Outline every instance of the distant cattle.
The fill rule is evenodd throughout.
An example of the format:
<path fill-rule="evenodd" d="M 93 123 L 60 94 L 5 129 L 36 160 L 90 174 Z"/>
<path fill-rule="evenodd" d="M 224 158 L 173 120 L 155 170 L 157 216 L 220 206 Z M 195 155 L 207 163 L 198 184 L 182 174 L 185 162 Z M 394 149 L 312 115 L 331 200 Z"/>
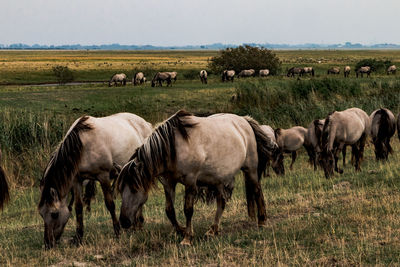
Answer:
<path fill-rule="evenodd" d="M 267 77 L 268 76 L 270 72 L 269 69 L 263 69 L 259 71 L 259 76 L 262 77 Z"/>
<path fill-rule="evenodd" d="M 201 82 L 205 84 L 207 84 L 207 71 L 205 70 L 201 70 L 199 75 L 200 77 Z"/>
<path fill-rule="evenodd" d="M 333 74 L 337 75 L 340 74 L 340 68 L 338 67 L 333 67 L 329 69 L 328 68 L 327 74 L 330 75 L 328 74 Z"/>
<path fill-rule="evenodd" d="M 350 66 L 345 66 L 344 69 L 344 77 L 349 77 L 351 69 Z"/>
<path fill-rule="evenodd" d="M 363 76 L 363 74 L 366 73 L 368 78 L 369 76 L 370 78 L 371 68 L 372 67 L 367 66 L 363 66 L 356 70 L 356 78 L 357 76 L 357 79 L 360 74 L 362 78 Z"/>

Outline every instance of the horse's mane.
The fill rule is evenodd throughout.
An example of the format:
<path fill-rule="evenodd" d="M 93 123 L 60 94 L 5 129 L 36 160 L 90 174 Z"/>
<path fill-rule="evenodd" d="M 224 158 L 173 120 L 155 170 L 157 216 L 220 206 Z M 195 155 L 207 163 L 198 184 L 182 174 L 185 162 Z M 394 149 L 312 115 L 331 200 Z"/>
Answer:
<path fill-rule="evenodd" d="M 331 112 L 330 112 L 326 118 L 325 121 L 322 132 L 321 141 L 321 149 L 325 150 L 327 149 L 330 135 L 331 121 L 331 115 L 335 113 L 335 111 Z"/>
<path fill-rule="evenodd" d="M 192 116 L 192 114 L 183 110 L 180 110 L 167 120 L 156 128 L 156 129 L 143 145 L 137 149 L 129 161 L 122 170 L 118 178 L 117 185 L 119 189 L 122 184 L 128 184 L 134 192 L 140 190 L 147 192 L 155 185 L 156 179 L 162 170 L 165 170 L 170 164 L 174 164 L 176 159 L 175 137 L 176 129 L 185 140 L 189 139 L 187 129 L 195 126 L 196 124 L 185 121 L 183 117 Z"/>
<path fill-rule="evenodd" d="M 66 135 L 56 150 L 52 155 L 41 180 L 40 185 L 43 189 L 39 206 L 43 205 L 46 202 L 51 203 L 53 198 L 49 189 L 53 188 L 58 192 L 59 197 L 67 194 L 74 175 L 76 174 L 81 157 L 81 153 L 83 146 L 79 134 L 85 131 L 91 130 L 93 127 L 86 123 L 89 117 L 87 116 L 82 116 Z"/>

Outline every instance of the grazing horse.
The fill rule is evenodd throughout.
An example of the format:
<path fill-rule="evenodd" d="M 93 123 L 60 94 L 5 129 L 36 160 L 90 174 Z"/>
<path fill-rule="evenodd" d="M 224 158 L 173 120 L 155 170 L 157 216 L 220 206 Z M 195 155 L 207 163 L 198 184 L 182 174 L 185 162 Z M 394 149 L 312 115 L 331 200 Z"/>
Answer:
<path fill-rule="evenodd" d="M 309 162 L 314 166 L 314 171 L 318 170 L 317 169 L 317 166 L 316 155 L 321 152 L 321 147 L 320 149 L 317 134 L 317 132 L 322 132 L 325 120 L 324 119 L 322 120 L 315 120 L 309 124 L 309 125 L 307 129 L 307 135 L 305 136 L 304 145 L 308 154 L 309 158 Z"/>
<path fill-rule="evenodd" d="M 269 69 L 263 69 L 259 71 L 259 76 L 262 77 L 267 77 L 268 76 L 270 72 Z"/>
<path fill-rule="evenodd" d="M 360 165 L 363 158 L 363 155 L 366 138 L 370 132 L 371 124 L 369 117 L 363 110 L 356 108 L 351 108 L 343 111 L 337 112 L 336 111 L 331 113 L 326 117 L 322 132 L 318 131 L 317 126 L 315 130 L 321 151 L 318 155 L 318 160 L 322 168 L 324 169 L 325 177 L 328 178 L 333 175 L 333 170 L 343 174 L 343 170 L 338 168 L 338 155 L 345 145 L 352 145 L 352 153 L 355 159 L 355 167 L 356 171 L 361 171 Z"/>
<path fill-rule="evenodd" d="M 169 84 L 172 88 L 171 78 L 171 74 L 168 72 L 157 72 L 153 78 L 151 84 L 152 87 L 155 87 L 157 84 L 157 82 L 159 86 L 162 87 L 162 82 L 165 81 L 167 82 L 167 87 Z"/>
<path fill-rule="evenodd" d="M 371 126 L 371 135 L 372 139 L 375 149 L 375 155 L 377 160 L 387 160 L 389 153 L 393 152 L 390 142 L 391 137 L 395 134 L 396 128 L 396 121 L 395 117 L 391 111 L 385 108 L 381 108 L 372 112 L 370 116 Z"/>
<path fill-rule="evenodd" d="M 351 69 L 351 67 L 349 66 L 345 66 L 344 69 L 344 75 L 345 79 L 347 77 L 349 77 Z"/>
<path fill-rule="evenodd" d="M 233 82 L 235 74 L 235 71 L 233 70 L 224 70 L 221 76 L 222 80 L 222 82 L 229 81 L 229 79 L 232 83 Z"/>
<path fill-rule="evenodd" d="M 174 84 L 175 83 L 177 79 L 177 74 L 179 74 L 175 71 L 173 72 L 166 72 L 170 74 L 171 78 L 171 80 L 174 80 Z"/>
<path fill-rule="evenodd" d="M 333 67 L 329 69 L 328 68 L 327 74 L 330 75 L 328 74 L 333 74 L 337 75 L 340 74 L 340 68 L 338 67 Z"/>
<path fill-rule="evenodd" d="M 136 217 L 137 212 L 147 200 L 149 191 L 155 184 L 158 177 L 164 188 L 166 200 L 166 214 L 176 231 L 183 236 L 182 245 L 190 245 L 193 236 L 192 225 L 193 205 L 198 193 L 203 192 L 210 202 L 215 196 L 217 203 L 217 210 L 214 221 L 206 235 L 218 235 L 219 222 L 227 201 L 230 197 L 233 189 L 235 176 L 241 169 L 244 173 L 246 193 L 250 218 L 255 219 L 255 203 L 258 209 L 258 225 L 264 225 L 266 221 L 266 209 L 260 181 L 262 174 L 265 170 L 267 159 L 272 157 L 278 149 L 277 145 L 263 133 L 258 123 L 249 117 L 242 117 L 232 114 L 217 114 L 207 117 L 196 117 L 184 111 L 179 111 L 158 127 L 142 146 L 137 149 L 135 153 L 121 171 L 116 183 L 122 198 L 120 220 L 122 228 L 129 228 Z M 186 227 L 181 227 L 176 218 L 174 205 L 175 195 L 175 189 L 177 182 L 185 185 L 184 212 L 186 219 Z"/>
<path fill-rule="evenodd" d="M 363 74 L 366 73 L 368 78 L 369 76 L 370 78 L 371 68 L 372 67 L 367 66 L 363 66 L 356 70 L 356 75 L 357 79 L 360 73 L 362 78 L 363 76 Z"/>
<path fill-rule="evenodd" d="M 114 74 L 111 78 L 109 82 L 109 87 L 113 86 L 112 85 L 113 82 L 116 87 L 119 82 L 122 85 L 126 85 L 127 77 L 124 73 L 119 73 L 121 74 Z"/>
<path fill-rule="evenodd" d="M 2 167 L 0 165 L 0 209 L 3 209 L 4 205 L 9 201 L 9 189 L 7 181 L 6 175 Z M 0 150 L 0 161 L 1 159 L 1 154 L 2 154 Z"/>
<path fill-rule="evenodd" d="M 283 159 L 284 161 L 283 153 L 276 153 L 275 158 L 272 160 L 276 161 L 274 163 L 275 168 L 274 169 L 275 173 L 279 175 L 283 175 L 284 174 L 284 170 Z M 268 125 L 261 125 L 260 127 L 263 131 L 272 141 L 276 143 L 275 134 L 275 133 L 272 127 Z M 266 176 L 270 176 L 269 171 L 269 166 L 271 165 L 271 159 L 269 159 L 267 161 L 266 172 Z"/>
<path fill-rule="evenodd" d="M 400 112 L 397 116 L 397 127 L 398 137 L 400 141 Z"/>
<path fill-rule="evenodd" d="M 152 133 L 152 125 L 140 117 L 129 113 L 119 113 L 107 117 L 97 118 L 89 116 L 84 116 L 75 121 L 58 147 L 51 157 L 40 183 L 41 195 L 38 210 L 44 221 L 44 240 L 46 248 L 52 248 L 59 239 L 70 216 L 70 211 L 67 206 L 68 193 L 73 189 L 77 224 L 75 240 L 79 244 L 83 238 L 82 188 L 84 180 L 96 180 L 100 182 L 104 196 L 105 203 L 112 217 L 115 235 L 119 236 L 120 226 L 115 213 L 115 207 L 109 180 L 117 178 L 119 166 L 123 166 L 129 159 L 134 150 L 144 143 L 145 138 Z"/>
<path fill-rule="evenodd" d="M 296 73 L 299 77 L 302 73 L 303 69 L 301 69 L 303 68 L 293 67 L 289 69 L 287 73 L 287 77 L 295 77 Z"/>
<path fill-rule="evenodd" d="M 311 76 L 314 76 L 314 69 L 311 67 L 304 67 L 301 72 L 300 75 L 303 76 L 306 74 L 311 74 Z"/>
<path fill-rule="evenodd" d="M 132 83 L 134 86 L 143 84 L 145 82 L 145 78 L 143 72 L 138 72 L 134 74 L 132 81 Z"/>
<path fill-rule="evenodd" d="M 240 71 L 238 75 L 237 76 L 238 78 L 243 77 L 254 77 L 255 75 L 255 70 L 253 69 L 247 69 L 249 70 L 244 70 Z"/>
<path fill-rule="evenodd" d="M 306 137 L 307 133 L 307 129 L 300 126 L 296 126 L 288 129 L 283 129 L 279 128 L 274 131 L 275 135 L 276 142 L 283 153 L 291 153 L 292 159 L 290 166 L 290 170 L 293 170 L 293 165 L 296 159 L 297 155 L 296 151 L 300 149 L 304 144 Z"/>
<path fill-rule="evenodd" d="M 200 77 L 201 83 L 207 84 L 207 71 L 205 70 L 201 70 L 199 75 Z"/>
<path fill-rule="evenodd" d="M 387 72 L 388 76 L 390 74 L 396 74 L 396 69 L 397 69 L 395 65 L 392 65 L 388 67 Z"/>

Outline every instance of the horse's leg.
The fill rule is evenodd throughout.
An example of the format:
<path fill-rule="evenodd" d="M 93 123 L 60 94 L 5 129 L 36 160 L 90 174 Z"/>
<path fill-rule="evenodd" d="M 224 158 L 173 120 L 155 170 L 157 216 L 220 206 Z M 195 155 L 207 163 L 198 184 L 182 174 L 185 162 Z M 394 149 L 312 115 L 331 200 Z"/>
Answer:
<path fill-rule="evenodd" d="M 361 163 L 363 159 L 363 155 L 366 139 L 366 134 L 364 133 L 361 137 L 357 143 L 358 151 L 357 155 L 356 156 L 356 171 L 361 171 Z"/>
<path fill-rule="evenodd" d="M 185 197 L 184 212 L 186 219 L 186 225 L 184 237 L 180 244 L 183 245 L 191 245 L 191 241 L 193 237 L 192 224 L 193 209 L 194 201 L 197 191 L 196 185 L 186 185 L 185 192 Z"/>
<path fill-rule="evenodd" d="M 258 225 L 261 226 L 265 224 L 266 218 L 266 210 L 265 203 L 262 190 L 261 185 L 257 176 L 257 170 L 255 169 L 252 171 L 245 172 L 246 186 L 250 188 L 245 191 L 250 190 L 254 193 L 253 202 L 255 198 L 255 200 L 258 210 Z"/>
<path fill-rule="evenodd" d="M 79 181 L 77 182 L 76 182 L 74 186 L 75 208 L 77 225 L 76 228 L 76 233 L 74 238 L 73 241 L 76 245 L 81 245 L 84 232 L 83 216 L 83 212 L 82 190 L 83 187 L 81 182 Z"/>
<path fill-rule="evenodd" d="M 217 210 L 215 216 L 213 226 L 212 224 L 209 230 L 208 230 L 206 234 L 207 236 L 211 236 L 218 235 L 218 231 L 220 219 L 225 208 L 226 202 L 222 194 L 222 192 L 223 191 L 219 190 L 220 191 L 217 197 Z"/>
<path fill-rule="evenodd" d="M 343 174 L 343 169 L 340 169 L 338 166 L 339 156 L 341 151 L 342 151 L 344 144 L 339 144 L 339 146 L 338 144 L 334 150 L 335 169 L 335 171 L 341 174 L 342 172 Z"/>
<path fill-rule="evenodd" d="M 292 154 L 292 160 L 290 166 L 290 170 L 294 169 L 293 168 L 293 165 L 295 161 L 297 156 L 297 152 L 296 151 L 292 151 L 291 156 Z"/>
<path fill-rule="evenodd" d="M 71 191 L 71 199 L 69 203 L 68 208 L 70 212 L 72 211 L 72 207 L 74 203 L 74 197 L 75 199 L 74 193 L 74 189 L 71 189 L 70 193 Z"/>
<path fill-rule="evenodd" d="M 111 187 L 109 182 L 110 180 L 110 173 L 105 172 L 98 176 L 98 180 L 100 181 L 103 193 L 105 203 L 108 210 L 112 218 L 114 230 L 116 236 L 119 237 L 120 231 L 120 225 L 115 212 L 115 204 L 112 195 Z"/>
<path fill-rule="evenodd" d="M 164 181 L 166 182 L 162 182 L 164 186 L 164 190 L 166 199 L 166 205 L 165 210 L 168 218 L 178 234 L 184 236 L 184 227 L 180 226 L 176 218 L 176 215 L 174 206 L 175 196 L 176 182 L 168 181 Z"/>
<path fill-rule="evenodd" d="M 255 208 L 256 204 L 254 196 L 253 184 L 251 183 L 249 179 L 245 178 L 245 186 L 247 203 L 248 215 L 251 221 L 256 221 L 256 212 Z"/>
<path fill-rule="evenodd" d="M 96 193 L 96 185 L 94 180 L 89 180 L 85 187 L 85 191 L 83 199 L 83 201 L 86 206 L 86 209 L 89 213 L 91 210 L 91 201 L 94 197 Z"/>
<path fill-rule="evenodd" d="M 344 145 L 342 151 L 343 163 L 343 167 L 345 167 L 346 163 L 346 153 L 347 147 L 348 146 Z"/>

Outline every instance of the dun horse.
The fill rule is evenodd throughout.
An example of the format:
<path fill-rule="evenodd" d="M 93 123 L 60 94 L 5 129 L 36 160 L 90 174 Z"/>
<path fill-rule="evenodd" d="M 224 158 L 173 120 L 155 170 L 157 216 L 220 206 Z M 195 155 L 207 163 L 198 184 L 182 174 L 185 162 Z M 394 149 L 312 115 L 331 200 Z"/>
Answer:
<path fill-rule="evenodd" d="M 291 153 L 292 159 L 290 166 L 290 170 L 292 170 L 294 162 L 295 162 L 297 155 L 297 150 L 299 150 L 304 144 L 305 138 L 306 140 L 307 131 L 308 130 L 303 127 L 299 126 L 296 126 L 289 129 L 283 129 L 279 128 L 275 130 L 275 136 L 276 142 L 283 153 Z"/>
<path fill-rule="evenodd" d="M 363 110 L 356 108 L 351 108 L 343 111 L 331 113 L 326 117 L 322 132 L 319 131 L 319 123 L 315 125 L 315 130 L 321 151 L 318 156 L 318 160 L 324 171 L 326 178 L 328 178 L 333 175 L 334 170 L 340 173 L 344 171 L 338 168 L 338 157 L 341 150 L 347 145 L 352 145 L 352 153 L 355 159 L 355 167 L 356 171 L 361 171 L 360 165 L 363 158 L 364 147 L 367 136 L 370 132 L 371 125 L 369 117 Z"/>
<path fill-rule="evenodd" d="M 44 240 L 46 248 L 52 248 L 59 239 L 70 216 L 70 211 L 67 206 L 68 193 L 73 189 L 75 200 L 75 206 L 77 225 L 75 241 L 80 243 L 83 236 L 83 225 L 82 183 L 86 180 L 96 180 L 100 182 L 104 196 L 105 203 L 112 217 L 115 235 L 119 236 L 120 226 L 115 213 L 115 208 L 110 185 L 110 180 L 118 176 L 118 166 L 122 166 L 129 160 L 130 156 L 138 146 L 142 145 L 146 137 L 150 135 L 152 131 L 151 125 L 138 116 L 128 113 L 119 113 L 108 117 L 99 118 L 84 116 L 75 121 L 58 147 L 51 157 L 40 183 L 41 195 L 38 210 L 44 221 Z"/>
<path fill-rule="evenodd" d="M 153 78 L 151 84 L 152 87 L 155 87 L 157 84 L 157 82 L 159 86 L 162 87 L 162 82 L 165 81 L 167 82 L 167 87 L 168 85 L 172 86 L 171 79 L 171 74 L 168 72 L 157 72 Z"/>
<path fill-rule="evenodd" d="M 143 84 L 145 82 L 145 78 L 143 72 L 138 72 L 134 74 L 132 81 L 132 83 L 134 86 Z"/>
<path fill-rule="evenodd" d="M 255 75 L 255 70 L 253 69 L 247 69 L 249 70 L 244 70 L 240 71 L 238 75 L 237 76 L 238 78 L 243 77 L 254 77 Z"/>
<path fill-rule="evenodd" d="M 397 69 L 395 65 L 392 65 L 388 67 L 387 72 L 388 76 L 390 74 L 396 74 L 396 69 Z"/>
<path fill-rule="evenodd" d="M 400 141 L 400 112 L 397 116 L 397 127 L 398 137 Z"/>
<path fill-rule="evenodd" d="M 284 174 L 284 170 L 283 159 L 284 161 L 283 153 L 276 153 L 275 155 L 274 162 L 275 167 L 274 169 L 275 173 L 279 175 L 283 175 Z M 261 125 L 260 127 L 263 131 L 272 141 L 276 143 L 275 134 L 273 128 L 268 125 Z M 266 172 L 266 176 L 269 176 L 269 167 L 271 164 L 271 159 L 268 159 L 267 161 Z"/>
<path fill-rule="evenodd" d="M 328 69 L 327 73 L 328 75 L 330 74 L 339 75 L 340 73 L 340 68 L 338 67 L 333 67 L 329 69 Z"/>
<path fill-rule="evenodd" d="M 349 66 L 345 66 L 344 69 L 344 75 L 345 79 L 347 77 L 349 77 L 351 69 L 351 67 Z"/>
<path fill-rule="evenodd" d="M 315 72 L 314 74 L 314 69 L 311 67 L 304 67 L 301 72 L 301 76 L 304 76 L 306 74 L 311 74 L 309 75 L 314 76 Z"/>
<path fill-rule="evenodd" d="M 356 70 L 356 75 L 357 79 L 358 77 L 361 73 L 361 77 L 363 77 L 363 74 L 366 73 L 368 78 L 369 76 L 370 78 L 371 68 L 372 67 L 367 66 L 363 66 Z"/>
<path fill-rule="evenodd" d="M 235 176 L 240 170 L 244 172 L 248 211 L 251 218 L 255 219 L 255 202 L 258 209 L 258 225 L 264 225 L 266 221 L 266 210 L 261 185 L 259 181 L 265 169 L 267 160 L 278 150 L 277 145 L 264 134 L 257 122 L 248 117 L 242 117 L 232 114 L 216 114 L 209 117 L 196 117 L 184 111 L 179 111 L 158 127 L 142 146 L 137 149 L 130 162 L 125 165 L 118 178 L 117 185 L 122 197 L 120 220 L 122 227 L 129 228 L 136 217 L 137 212 L 147 200 L 149 191 L 155 184 L 158 177 L 164 188 L 166 200 L 166 214 L 176 231 L 183 236 L 182 245 L 190 245 L 193 236 L 192 225 L 193 206 L 196 198 L 203 188 L 208 199 L 217 198 L 217 210 L 214 221 L 206 235 L 212 236 L 219 233 L 219 222 L 227 201 L 230 197 L 233 189 Z M 178 182 L 185 186 L 184 207 L 184 212 L 186 219 L 186 227 L 181 227 L 176 218 L 174 205 L 175 195 L 175 187 Z"/>
<path fill-rule="evenodd" d="M 114 74 L 111 78 L 109 82 L 109 87 L 113 86 L 112 85 L 113 82 L 116 87 L 119 82 L 121 86 L 122 85 L 126 85 L 127 77 L 124 73 L 119 73 L 121 74 Z"/>
<path fill-rule="evenodd" d="M 299 77 L 302 73 L 303 69 L 301 69 L 303 68 L 293 67 L 289 69 L 287 73 L 287 77 L 295 77 L 296 73 Z"/>
<path fill-rule="evenodd" d="M 268 76 L 270 72 L 269 69 L 263 69 L 259 71 L 259 76 L 262 77 L 267 77 Z"/>
<path fill-rule="evenodd" d="M 205 70 L 201 70 L 199 75 L 201 82 L 202 83 L 207 84 L 207 71 Z"/>
<path fill-rule="evenodd" d="M 371 127 L 371 135 L 372 139 L 375 149 L 375 155 L 377 160 L 384 160 L 388 159 L 389 153 L 392 153 L 392 148 L 390 142 L 391 137 L 395 134 L 396 128 L 396 121 L 395 117 L 391 111 L 385 108 L 380 109 L 376 110 L 370 115 Z"/>
<path fill-rule="evenodd" d="M 235 74 L 235 71 L 233 70 L 224 70 L 221 76 L 222 82 L 223 82 L 227 81 L 226 82 L 230 80 L 232 82 L 233 82 Z"/>
<path fill-rule="evenodd" d="M 4 171 L 2 167 L 0 165 L 0 209 L 3 209 L 4 205 L 9 201 L 9 189 L 6 176 Z M 0 152 L 0 161 L 1 159 L 1 150 Z"/>
<path fill-rule="evenodd" d="M 171 80 L 174 80 L 174 84 L 176 82 L 178 73 L 175 71 L 173 72 L 166 72 L 170 74 L 171 78 Z"/>

